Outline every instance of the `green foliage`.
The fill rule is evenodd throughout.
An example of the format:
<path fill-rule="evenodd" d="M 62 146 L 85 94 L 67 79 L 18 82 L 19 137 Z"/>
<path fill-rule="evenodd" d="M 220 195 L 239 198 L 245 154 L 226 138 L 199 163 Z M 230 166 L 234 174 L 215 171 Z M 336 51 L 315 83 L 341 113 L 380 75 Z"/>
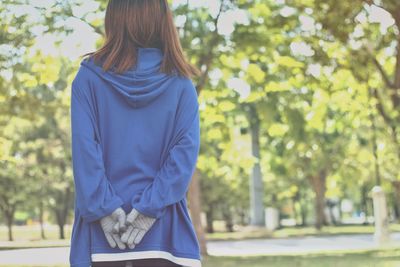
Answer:
<path fill-rule="evenodd" d="M 370 188 L 375 182 L 375 161 L 372 148 L 372 115 L 376 128 L 378 163 L 385 189 L 391 190 L 390 182 L 400 179 L 398 171 L 400 152 L 399 109 L 393 96 L 398 87 L 392 85 L 400 74 L 395 52 L 398 47 L 399 23 L 390 25 L 383 32 L 380 23 L 368 21 L 371 3 L 378 4 L 392 16 L 399 7 L 398 1 L 340 1 L 328 0 L 250 1 L 223 1 L 222 13 L 238 9 L 244 11 L 249 23 L 236 23 L 230 36 L 219 34 L 217 17 L 205 8 L 192 9 L 184 3 L 176 7 L 173 15 L 186 18 L 179 30 L 183 47 L 190 61 L 200 67 L 206 75 L 195 79 L 195 84 L 202 85 L 199 99 L 201 114 L 201 149 L 197 167 L 201 170 L 202 203 L 204 211 L 216 218 L 226 219 L 228 211 L 234 221 L 245 223 L 249 204 L 249 179 L 252 167 L 259 160 L 263 176 L 265 196 L 263 204 L 276 206 L 300 223 L 302 212 L 310 213 L 315 191 L 309 180 L 323 170 L 328 170 L 326 197 L 352 198 L 361 208 L 362 200 L 360 188 Z M 83 5 L 83 0 L 57 2 L 47 8 L 37 8 L 43 19 L 33 26 L 26 15 L 16 16 L 11 8 L 22 4 L 22 1 L 12 1 L 0 6 L 0 40 L 11 47 L 0 52 L 0 193 L 7 201 L 0 202 L 0 208 L 7 213 L 14 204 L 19 211 L 32 208 L 38 216 L 37 206 L 42 203 L 55 219 L 67 207 L 70 214 L 72 209 L 72 179 L 69 131 L 69 86 L 78 64 L 62 56 L 54 57 L 32 52 L 32 46 L 37 40 L 31 28 L 40 25 L 59 38 L 73 30 L 56 22 L 71 18 L 83 21 L 99 34 L 98 46 L 104 34 L 103 22 L 99 15 L 106 8 L 107 0 L 98 1 L 98 8 L 78 16 L 73 8 Z M 249 111 L 254 109 L 259 122 L 259 159 L 252 156 L 251 129 L 252 116 Z M 375 94 L 369 95 L 369 89 L 374 89 Z"/>

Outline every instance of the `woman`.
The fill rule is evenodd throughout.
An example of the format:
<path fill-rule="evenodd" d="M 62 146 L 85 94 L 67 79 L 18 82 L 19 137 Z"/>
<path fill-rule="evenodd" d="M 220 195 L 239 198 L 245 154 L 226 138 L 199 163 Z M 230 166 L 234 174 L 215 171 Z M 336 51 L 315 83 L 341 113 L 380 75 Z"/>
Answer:
<path fill-rule="evenodd" d="M 199 114 L 197 92 L 190 78 L 200 72 L 185 60 L 167 0 L 110 0 L 106 9 L 105 24 L 106 37 L 105 44 L 82 61 L 71 86 L 71 112 L 72 160 L 75 188 L 75 215 L 71 241 L 70 262 L 72 267 L 121 266 L 149 266 L 153 267 L 172 266 L 201 266 L 201 257 L 198 241 L 187 208 L 186 195 L 195 167 L 200 146 Z"/>

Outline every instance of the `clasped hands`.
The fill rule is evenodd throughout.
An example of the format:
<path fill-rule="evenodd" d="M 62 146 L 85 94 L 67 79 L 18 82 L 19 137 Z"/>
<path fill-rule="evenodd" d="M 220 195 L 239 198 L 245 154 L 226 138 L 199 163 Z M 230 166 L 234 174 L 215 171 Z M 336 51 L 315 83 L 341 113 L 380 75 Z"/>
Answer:
<path fill-rule="evenodd" d="M 148 230 L 149 230 L 156 220 L 155 218 L 147 216 L 141 213 L 137 210 L 133 208 L 131 212 L 125 215 L 125 212 L 120 206 L 110 214 L 100 219 L 100 223 L 103 230 L 106 238 L 110 246 L 114 249 L 117 245 L 122 250 L 126 248 L 126 244 L 132 250 L 142 239 Z"/>

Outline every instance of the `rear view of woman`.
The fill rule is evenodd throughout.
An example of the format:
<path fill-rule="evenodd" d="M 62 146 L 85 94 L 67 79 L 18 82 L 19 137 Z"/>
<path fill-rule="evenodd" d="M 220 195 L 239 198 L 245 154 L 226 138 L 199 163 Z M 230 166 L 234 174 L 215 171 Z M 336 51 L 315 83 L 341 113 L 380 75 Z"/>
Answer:
<path fill-rule="evenodd" d="M 201 267 L 201 256 L 198 241 L 187 209 L 186 194 L 195 168 L 200 145 L 199 110 L 196 88 L 190 78 L 199 72 L 185 59 L 167 0 L 110 0 L 106 9 L 105 24 L 106 39 L 103 46 L 83 59 L 71 85 L 71 113 L 72 159 L 75 189 L 75 214 L 71 240 L 70 263 L 72 267 L 121 266 L 149 266 L 153 267 L 174 266 Z"/>

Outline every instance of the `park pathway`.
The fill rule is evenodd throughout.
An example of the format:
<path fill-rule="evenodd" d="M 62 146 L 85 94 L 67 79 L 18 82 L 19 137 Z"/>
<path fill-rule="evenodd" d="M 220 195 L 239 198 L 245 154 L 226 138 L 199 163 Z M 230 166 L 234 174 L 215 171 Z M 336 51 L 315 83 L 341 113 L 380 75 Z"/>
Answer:
<path fill-rule="evenodd" d="M 355 235 L 315 236 L 298 237 L 274 239 L 252 239 L 233 241 L 207 241 L 208 254 L 215 256 L 242 256 L 295 254 L 302 253 L 309 253 L 329 250 L 329 251 L 373 249 L 377 248 L 373 241 L 373 236 L 370 234 L 359 234 Z M 54 248 L 40 248 L 24 249 L 4 250 L 0 251 L 0 266 L 5 266 L 15 264 L 34 266 L 41 266 L 61 264 L 68 265 L 69 247 L 56 247 Z M 391 233 L 391 239 L 394 245 L 400 247 L 400 233 Z"/>
<path fill-rule="evenodd" d="M 317 236 L 296 237 L 273 239 L 252 239 L 233 241 L 216 241 L 207 243 L 207 247 L 210 255 L 219 256 L 265 255 L 291 255 L 299 253 L 309 253 L 325 251 L 345 251 L 371 249 L 378 248 L 376 244 L 374 243 L 372 234 L 353 234 L 349 235 Z M 395 246 L 400 248 L 400 233 L 391 233 L 391 243 Z"/>

